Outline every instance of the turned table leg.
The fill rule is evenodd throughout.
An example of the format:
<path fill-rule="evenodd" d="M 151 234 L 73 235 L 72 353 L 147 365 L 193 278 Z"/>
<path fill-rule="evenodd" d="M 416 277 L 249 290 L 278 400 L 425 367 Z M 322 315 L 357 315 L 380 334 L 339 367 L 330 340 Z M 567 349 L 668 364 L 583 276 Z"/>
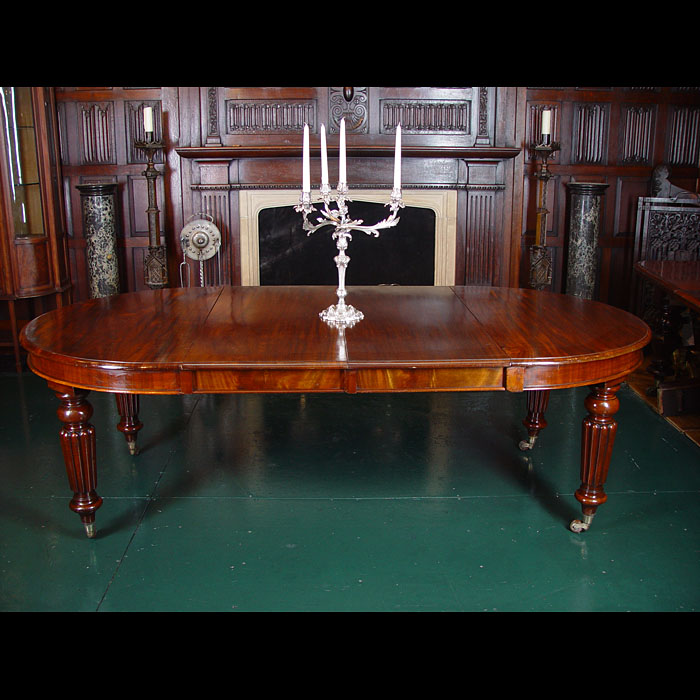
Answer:
<path fill-rule="evenodd" d="M 87 536 L 95 537 L 95 512 L 102 503 L 102 499 L 96 492 L 97 473 L 96 468 L 95 429 L 89 422 L 93 412 L 93 408 L 86 398 L 88 391 L 69 387 L 52 386 L 61 403 L 57 412 L 63 426 L 60 432 L 60 437 L 69 483 L 74 495 L 70 503 L 70 508 L 79 515 L 85 527 Z"/>
<path fill-rule="evenodd" d="M 617 426 L 613 416 L 619 410 L 619 399 L 616 394 L 621 385 L 619 384 L 604 384 L 593 386 L 585 401 L 588 416 L 584 419 L 582 429 L 581 460 L 581 484 L 575 493 L 576 498 L 582 505 L 583 520 L 573 520 L 569 528 L 575 532 L 580 532 L 588 529 L 599 505 L 608 500 L 603 488 L 607 477 Z"/>
<path fill-rule="evenodd" d="M 120 421 L 117 425 L 117 429 L 121 431 L 124 435 L 131 455 L 138 454 L 138 448 L 136 442 L 138 431 L 144 426 L 138 417 L 139 410 L 140 398 L 138 394 L 116 394 L 115 396 L 118 411 L 121 417 Z"/>
<path fill-rule="evenodd" d="M 527 406 L 528 412 L 526 418 L 522 421 L 528 431 L 529 440 L 524 440 L 519 443 L 519 448 L 522 450 L 532 449 L 539 433 L 543 429 L 548 425 L 545 416 L 548 404 L 550 392 L 549 390 L 533 390 L 527 392 Z"/>

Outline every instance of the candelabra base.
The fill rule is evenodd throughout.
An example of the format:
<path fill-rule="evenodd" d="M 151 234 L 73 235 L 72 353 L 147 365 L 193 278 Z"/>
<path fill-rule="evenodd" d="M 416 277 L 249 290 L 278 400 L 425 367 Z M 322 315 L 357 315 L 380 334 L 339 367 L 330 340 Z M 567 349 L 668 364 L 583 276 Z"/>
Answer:
<path fill-rule="evenodd" d="M 320 313 L 319 315 L 322 320 L 332 326 L 339 328 L 347 328 L 351 327 L 364 318 L 364 314 L 360 311 L 356 309 L 351 305 L 340 303 L 336 305 L 332 305 Z"/>

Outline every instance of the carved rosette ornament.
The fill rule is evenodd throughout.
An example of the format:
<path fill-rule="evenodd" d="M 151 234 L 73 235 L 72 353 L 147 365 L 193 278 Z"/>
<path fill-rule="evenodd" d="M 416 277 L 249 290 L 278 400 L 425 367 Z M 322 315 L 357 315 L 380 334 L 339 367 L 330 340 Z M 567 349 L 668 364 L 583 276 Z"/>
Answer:
<path fill-rule="evenodd" d="M 337 134 L 340 130 L 340 122 L 344 117 L 346 130 L 353 133 L 367 133 L 369 125 L 368 104 L 368 87 L 329 87 L 329 100 L 330 132 Z"/>

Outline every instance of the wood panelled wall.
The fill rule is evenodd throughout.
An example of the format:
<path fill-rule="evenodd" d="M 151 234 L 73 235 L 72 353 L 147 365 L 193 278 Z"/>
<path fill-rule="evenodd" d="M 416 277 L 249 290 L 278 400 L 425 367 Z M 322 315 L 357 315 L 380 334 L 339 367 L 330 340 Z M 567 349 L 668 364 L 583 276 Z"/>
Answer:
<path fill-rule="evenodd" d="M 604 182 L 609 185 L 603 198 L 603 218 L 599 243 L 599 266 L 598 299 L 623 308 L 630 308 L 634 276 L 633 269 L 637 201 L 639 197 L 650 196 L 652 169 L 662 163 L 669 166 L 671 183 L 697 193 L 700 155 L 700 87 L 529 87 L 526 92 L 523 143 L 525 147 L 525 175 L 523 183 L 524 229 L 521 263 L 521 280 L 524 286 L 528 278 L 528 246 L 534 242 L 537 199 L 537 182 L 534 177 L 535 160 L 527 146 L 536 141 L 540 131 L 542 109 L 552 109 L 553 140 L 561 143 L 561 149 L 550 162 L 553 178 L 549 182 L 547 207 L 549 211 L 547 241 L 553 253 L 553 289 L 564 292 L 567 233 L 569 225 L 567 182 Z"/>
<path fill-rule="evenodd" d="M 542 108 L 553 109 L 554 138 L 562 144 L 550 166 L 554 176 L 549 186 L 548 244 L 554 252 L 554 290 L 563 291 L 568 205 L 566 183 L 572 180 L 609 183 L 604 200 L 603 234 L 600 243 L 600 299 L 625 308 L 629 301 L 637 198 L 649 194 L 653 166 L 664 162 L 670 166 L 672 183 L 696 191 L 698 176 L 698 121 L 700 113 L 700 89 L 663 87 L 516 87 L 510 88 L 453 88 L 453 104 L 468 102 L 469 116 L 448 133 L 445 129 L 421 130 L 421 123 L 404 137 L 406 177 L 415 185 L 455 187 L 459 196 L 457 282 L 527 286 L 527 247 L 533 242 L 536 213 L 535 164 L 527 148 L 538 133 Z M 158 203 L 168 246 L 171 285 L 177 284 L 181 255 L 177 237 L 188 216 L 208 207 L 222 225 L 229 252 L 224 265 L 230 280 L 235 283 L 240 279 L 240 262 L 237 258 L 237 190 L 259 182 L 272 187 L 287 187 L 299 173 L 301 134 L 297 124 L 281 129 L 275 121 L 258 133 L 245 128 L 251 106 L 277 100 L 298 101 L 314 105 L 314 127 L 331 122 L 336 105 L 348 108 L 339 88 L 56 87 L 74 299 L 87 298 L 87 276 L 79 194 L 75 186 L 84 182 L 117 182 L 120 187 L 120 265 L 123 291 L 143 289 L 143 260 L 148 244 L 145 156 L 132 146 L 135 140 L 143 137 L 142 114 L 144 106 L 154 107 L 156 135 L 166 142 L 158 180 Z M 448 101 L 440 88 L 355 88 L 353 109 L 364 118 L 349 135 L 350 174 L 360 186 L 383 176 L 390 182 L 393 129 L 381 120 L 381 106 L 391 101 L 409 108 L 412 103 Z M 277 158 L 260 158 L 260 148 L 277 148 Z M 479 267 L 479 260 L 487 260 L 489 268 Z"/>
<path fill-rule="evenodd" d="M 134 141 L 144 139 L 143 107 L 152 106 L 154 114 L 154 138 L 163 140 L 167 148 L 156 158 L 156 167 L 164 175 L 157 180 L 157 203 L 161 213 L 161 225 L 168 235 L 170 267 L 176 270 L 173 233 L 181 221 L 181 206 L 179 160 L 174 151 L 178 133 L 178 88 L 160 87 L 55 87 L 61 139 L 61 157 L 67 217 L 68 246 L 75 301 L 88 298 L 86 243 L 83 233 L 80 193 L 75 186 L 86 183 L 117 183 L 119 204 L 118 243 L 121 290 L 125 292 L 144 289 L 143 261 L 148 249 L 148 202 L 147 181 L 143 174 L 146 167 L 146 153 L 134 147 Z"/>

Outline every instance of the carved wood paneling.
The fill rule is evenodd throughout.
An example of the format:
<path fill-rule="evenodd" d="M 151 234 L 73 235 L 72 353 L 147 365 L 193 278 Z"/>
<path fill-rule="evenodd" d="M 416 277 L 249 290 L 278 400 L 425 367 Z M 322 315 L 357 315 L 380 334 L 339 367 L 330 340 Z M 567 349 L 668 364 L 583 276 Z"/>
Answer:
<path fill-rule="evenodd" d="M 553 137 L 561 143 L 561 150 L 551 162 L 552 177 L 548 191 L 548 244 L 554 263 L 553 290 L 561 292 L 566 271 L 569 219 L 568 182 L 606 182 L 609 186 L 603 199 L 602 225 L 598 245 L 599 270 L 598 299 L 630 309 L 634 307 L 631 290 L 636 286 L 633 268 L 635 228 L 638 198 L 651 195 L 652 172 L 655 166 L 663 163 L 671 167 L 670 181 L 682 188 L 697 192 L 700 151 L 698 147 L 700 92 L 697 88 L 649 87 L 527 87 L 523 119 L 529 137 L 539 131 L 538 115 L 543 107 L 551 108 L 558 123 L 558 132 Z M 530 244 L 534 243 L 537 201 L 534 174 L 538 165 L 533 158 L 526 163 L 523 175 L 523 236 L 521 242 L 521 284 L 527 285 L 527 262 Z"/>
<path fill-rule="evenodd" d="M 328 101 L 329 122 L 327 128 L 329 133 L 339 133 L 341 119 L 345 119 L 347 133 L 369 133 L 369 118 L 368 87 L 354 87 L 350 88 L 336 87 L 330 87 Z"/>
<path fill-rule="evenodd" d="M 113 182 L 117 184 L 118 223 L 117 236 L 121 292 L 145 289 L 143 262 L 148 245 L 148 223 L 146 211 L 148 207 L 147 182 L 144 175 L 146 155 L 134 147 L 134 141 L 144 139 L 143 110 L 147 105 L 154 109 L 154 138 L 166 142 L 166 150 L 155 158 L 160 174 L 156 182 L 161 229 L 168 239 L 174 269 L 170 273 L 176 272 L 174 251 L 170 239 L 173 235 L 172 208 L 179 200 L 179 186 L 173 191 L 170 186 L 173 174 L 172 162 L 166 163 L 169 142 L 168 123 L 176 134 L 178 129 L 177 112 L 171 99 L 173 88 L 134 87 L 60 88 L 56 89 L 61 137 L 61 159 L 68 239 L 68 249 L 75 300 L 87 298 L 86 240 L 82 222 L 80 198 L 76 186 L 88 182 Z"/>
<path fill-rule="evenodd" d="M 317 132 L 323 122 L 329 133 L 330 171 L 337 174 L 337 123 L 345 115 L 350 149 L 348 169 L 356 186 L 390 186 L 392 150 L 396 123 L 402 122 L 405 149 L 413 153 L 404 159 L 407 188 L 447 187 L 458 191 L 457 279 L 490 284 L 510 283 L 532 240 L 536 194 L 533 176 L 534 164 L 527 147 L 541 132 L 541 111 L 546 107 L 553 111 L 553 138 L 562 144 L 552 163 L 553 178 L 548 189 L 548 243 L 553 249 L 555 289 L 563 280 L 568 210 L 566 186 L 570 180 L 607 182 L 600 247 L 603 301 L 623 299 L 630 281 L 628 261 L 633 245 L 636 198 L 658 162 L 667 162 L 672 168 L 671 181 L 687 189 L 694 189 L 697 177 L 699 88 L 641 87 L 439 88 L 403 87 L 355 87 L 349 92 L 341 87 L 247 87 L 100 88 L 57 88 L 63 131 L 61 141 L 71 264 L 79 294 L 85 277 L 84 244 L 75 184 L 86 180 L 119 182 L 124 227 L 120 241 L 127 290 L 142 286 L 142 247 L 145 243 L 143 157 L 132 146 L 142 127 L 142 106 L 156 107 L 156 125 L 167 144 L 159 180 L 159 206 L 172 260 L 171 277 L 175 281 L 180 260 L 178 233 L 189 214 L 210 211 L 229 240 L 228 273 L 234 282 L 240 279 L 238 257 L 238 191 L 247 187 L 295 188 L 299 176 L 298 155 L 282 151 L 299 148 L 304 120 Z M 504 169 L 478 175 L 471 166 L 501 148 L 525 148 L 525 157 L 513 167 L 518 180 L 514 185 Z M 235 151 L 280 148 L 280 153 L 270 157 L 236 156 Z M 441 158 L 440 150 L 474 149 L 473 157 L 466 150 Z M 196 156 L 180 157 L 180 149 L 202 149 Z M 230 152 L 217 161 L 217 147 Z M 501 163 L 512 155 L 493 155 Z M 314 153 L 313 178 L 318 177 Z"/>
<path fill-rule="evenodd" d="M 674 106 L 672 111 L 667 156 L 667 163 L 671 165 L 686 166 L 697 166 L 698 162 L 700 126 L 700 107 L 694 106 Z"/>
<path fill-rule="evenodd" d="M 609 107 L 605 104 L 597 104 L 579 103 L 575 109 L 575 118 L 572 139 L 572 162 L 580 164 L 597 164 L 604 165 L 607 158 L 608 130 L 609 122 Z"/>
<path fill-rule="evenodd" d="M 227 133 L 232 134 L 251 133 L 280 134 L 301 133 L 305 124 L 309 124 L 311 132 L 316 130 L 316 117 L 317 109 L 315 101 L 299 101 L 290 99 L 270 101 L 264 100 L 227 100 L 225 104 Z"/>
<path fill-rule="evenodd" d="M 218 266 L 220 261 L 221 280 L 231 280 L 231 268 L 233 261 L 230 228 L 230 210 L 228 193 L 220 190 L 203 190 L 201 194 L 201 215 L 210 216 L 221 233 L 221 248 L 222 254 L 220 260 L 215 256 L 206 263 L 205 274 L 210 281 L 218 278 L 219 272 Z"/>
<path fill-rule="evenodd" d="M 79 107 L 80 121 L 79 125 L 80 133 L 81 161 L 82 165 L 104 165 L 116 163 L 115 150 L 115 139 L 114 106 L 113 102 L 81 103 Z"/>
<path fill-rule="evenodd" d="M 623 105 L 621 119 L 620 150 L 619 163 L 632 165 L 636 164 L 647 165 L 651 164 L 656 109 L 656 105 Z"/>
<path fill-rule="evenodd" d="M 399 122 L 403 133 L 408 134 L 414 133 L 421 134 L 454 134 L 467 135 L 471 133 L 471 101 L 413 100 L 382 100 L 381 104 L 382 114 L 382 130 L 386 133 L 394 133 Z"/>
<path fill-rule="evenodd" d="M 499 285 L 501 281 L 502 251 L 500 228 L 495 206 L 496 198 L 496 190 L 487 186 L 475 187 L 468 190 L 467 218 L 465 242 L 465 284 L 484 285 Z"/>

